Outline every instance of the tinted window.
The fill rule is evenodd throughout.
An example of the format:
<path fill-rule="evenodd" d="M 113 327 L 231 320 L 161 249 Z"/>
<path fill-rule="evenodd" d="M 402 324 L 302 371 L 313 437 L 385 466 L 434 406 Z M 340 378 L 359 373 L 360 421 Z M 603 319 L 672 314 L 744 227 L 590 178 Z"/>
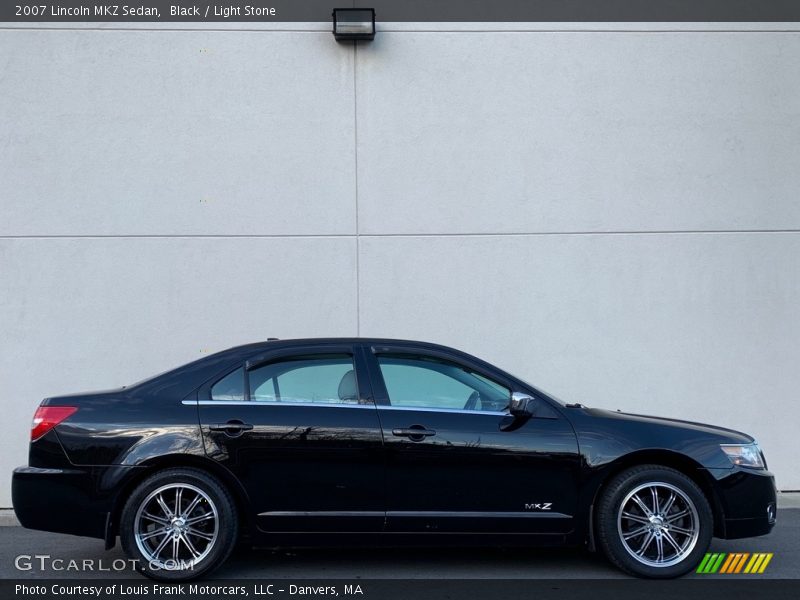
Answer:
<path fill-rule="evenodd" d="M 332 356 L 304 357 L 274 362 L 249 371 L 250 397 L 252 401 L 269 402 L 335 403 L 358 403 L 358 395 L 352 356 Z"/>
<path fill-rule="evenodd" d="M 244 382 L 243 369 L 239 368 L 221 379 L 211 387 L 211 400 L 237 401 L 242 401 L 245 399 L 244 394 Z"/>
<path fill-rule="evenodd" d="M 488 411 L 501 411 L 508 405 L 510 390 L 504 386 L 456 364 L 432 359 L 385 355 L 379 356 L 378 360 L 391 405 L 393 406 Z"/>

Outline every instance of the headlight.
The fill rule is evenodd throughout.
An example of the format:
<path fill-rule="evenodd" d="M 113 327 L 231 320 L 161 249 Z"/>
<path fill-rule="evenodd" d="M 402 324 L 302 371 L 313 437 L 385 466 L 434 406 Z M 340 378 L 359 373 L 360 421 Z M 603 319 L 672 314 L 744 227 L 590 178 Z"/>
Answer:
<path fill-rule="evenodd" d="M 721 444 L 721 449 L 723 450 L 734 465 L 747 467 L 764 469 L 765 467 L 763 456 L 757 443 L 748 444 Z"/>

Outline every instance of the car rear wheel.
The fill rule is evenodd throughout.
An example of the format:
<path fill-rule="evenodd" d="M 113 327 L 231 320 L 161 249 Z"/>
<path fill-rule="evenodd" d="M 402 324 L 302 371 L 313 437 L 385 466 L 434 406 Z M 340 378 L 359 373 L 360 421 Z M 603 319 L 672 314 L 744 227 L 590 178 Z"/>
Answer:
<path fill-rule="evenodd" d="M 681 576 L 694 568 L 708 549 L 713 531 L 713 515 L 708 502 L 700 488 L 687 476 L 673 469 L 656 465 L 643 465 L 621 472 L 609 482 L 601 496 L 597 511 L 598 537 L 602 548 L 611 561 L 621 569 L 636 576 L 652 578 L 671 578 Z"/>
<path fill-rule="evenodd" d="M 158 472 L 141 483 L 133 492 L 123 511 L 120 524 L 120 537 L 123 548 L 130 557 L 136 559 L 137 568 L 145 575 L 157 580 L 186 581 L 207 574 L 227 559 L 237 540 L 238 524 L 235 505 L 228 491 L 214 478 L 202 471 L 188 468 L 176 468 Z"/>

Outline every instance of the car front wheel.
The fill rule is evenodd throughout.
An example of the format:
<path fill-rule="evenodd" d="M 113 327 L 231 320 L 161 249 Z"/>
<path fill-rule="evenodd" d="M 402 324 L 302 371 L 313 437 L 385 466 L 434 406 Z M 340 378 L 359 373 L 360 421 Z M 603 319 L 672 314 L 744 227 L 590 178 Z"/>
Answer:
<path fill-rule="evenodd" d="M 708 549 L 713 531 L 713 516 L 708 501 L 696 483 L 679 471 L 658 465 L 643 465 L 626 470 L 614 477 L 605 488 L 597 508 L 597 527 L 600 544 L 609 559 L 621 569 L 636 576 L 652 578 L 671 578 L 681 576 L 694 568 Z"/>
<path fill-rule="evenodd" d="M 228 491 L 214 478 L 202 471 L 186 468 L 176 468 L 158 472 L 147 479 L 136 488 L 124 508 L 120 524 L 120 537 L 123 548 L 128 555 L 136 560 L 138 570 L 147 576 L 157 580 L 184 581 L 205 575 L 220 565 L 229 555 L 235 544 L 238 530 L 235 505 Z"/>

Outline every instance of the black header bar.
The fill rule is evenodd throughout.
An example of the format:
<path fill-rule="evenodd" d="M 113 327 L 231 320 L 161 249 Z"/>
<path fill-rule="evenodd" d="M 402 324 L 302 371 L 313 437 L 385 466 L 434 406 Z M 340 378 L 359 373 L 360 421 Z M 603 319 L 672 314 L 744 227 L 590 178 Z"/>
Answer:
<path fill-rule="evenodd" d="M 800 22 L 800 0 L 376 0 L 372 1 L 322 0 L 230 0 L 213 3 L 154 0 L 134 0 L 129 3 L 100 2 L 95 0 L 75 0 L 43 1 L 3 0 L 0 4 L 0 22 L 12 23 L 75 22 L 310 22 L 330 21 L 333 7 L 356 7 L 375 8 L 377 22 L 702 22 Z"/>

